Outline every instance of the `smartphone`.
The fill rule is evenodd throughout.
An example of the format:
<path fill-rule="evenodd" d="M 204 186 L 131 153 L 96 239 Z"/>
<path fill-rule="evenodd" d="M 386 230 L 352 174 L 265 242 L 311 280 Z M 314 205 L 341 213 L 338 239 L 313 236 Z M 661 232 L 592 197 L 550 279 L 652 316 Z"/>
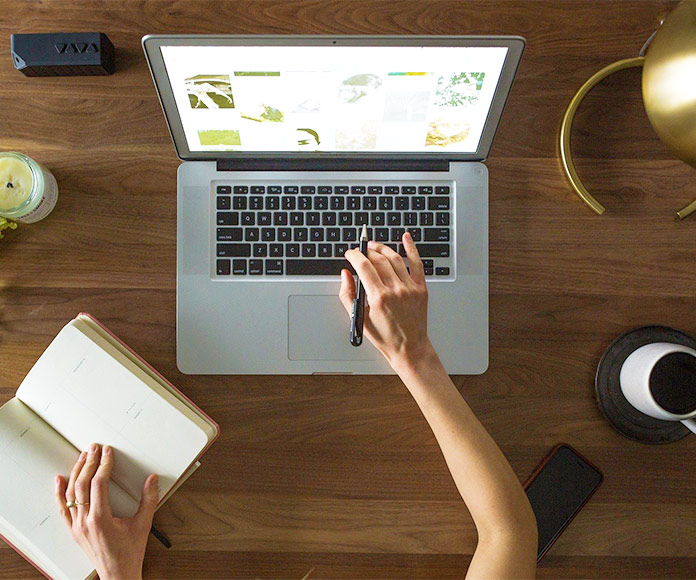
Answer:
<path fill-rule="evenodd" d="M 539 537 L 537 562 L 539 562 L 569 524 L 602 483 L 603 473 L 567 444 L 558 444 L 542 462 L 529 479 L 524 487 L 536 517 Z"/>

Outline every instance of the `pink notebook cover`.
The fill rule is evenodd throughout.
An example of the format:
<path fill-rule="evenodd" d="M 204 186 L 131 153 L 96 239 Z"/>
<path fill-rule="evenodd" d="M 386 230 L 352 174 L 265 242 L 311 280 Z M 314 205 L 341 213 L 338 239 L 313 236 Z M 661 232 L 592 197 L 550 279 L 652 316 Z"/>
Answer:
<path fill-rule="evenodd" d="M 216 434 L 194 460 L 192 464 L 200 458 L 220 435 L 220 429 L 218 424 L 189 398 L 137 353 L 94 317 L 88 313 L 80 312 L 78 316 L 85 316 L 95 323 L 129 352 L 135 356 L 141 363 L 154 373 L 165 383 L 171 388 L 180 394 L 190 405 L 196 409 L 214 425 L 216 430 Z M 54 580 L 46 571 L 41 568 L 8 539 L 4 535 L 0 534 L 0 538 L 18 553 L 24 559 L 49 580 Z M 179 480 L 174 485 L 175 487 Z"/>

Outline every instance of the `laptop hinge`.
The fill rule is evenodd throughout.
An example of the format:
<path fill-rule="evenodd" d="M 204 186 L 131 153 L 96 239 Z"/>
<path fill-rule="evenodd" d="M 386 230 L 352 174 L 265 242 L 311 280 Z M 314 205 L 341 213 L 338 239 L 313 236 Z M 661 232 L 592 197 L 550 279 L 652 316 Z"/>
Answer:
<path fill-rule="evenodd" d="M 395 171 L 440 172 L 449 170 L 449 160 L 445 159 L 420 160 L 410 159 L 356 159 L 335 158 L 331 159 L 314 159 L 310 160 L 292 159 L 217 159 L 217 171 Z"/>

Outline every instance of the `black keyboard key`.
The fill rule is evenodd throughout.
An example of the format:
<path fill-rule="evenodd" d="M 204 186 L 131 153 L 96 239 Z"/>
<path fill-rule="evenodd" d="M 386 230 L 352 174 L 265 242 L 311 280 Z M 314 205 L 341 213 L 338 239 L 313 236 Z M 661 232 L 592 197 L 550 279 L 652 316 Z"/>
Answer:
<path fill-rule="evenodd" d="M 449 226 L 450 224 L 450 214 L 446 212 L 439 212 L 435 213 L 436 225 L 441 226 Z"/>
<path fill-rule="evenodd" d="M 395 209 L 398 210 L 404 211 L 409 209 L 409 198 L 407 197 L 397 197 L 395 203 Z"/>
<path fill-rule="evenodd" d="M 230 241 L 228 242 L 241 241 L 242 239 L 242 228 L 234 228 L 230 227 L 228 228 L 217 228 L 217 232 L 216 236 L 218 241 Z"/>
<path fill-rule="evenodd" d="M 243 259 L 234 259 L 232 262 L 232 273 L 235 275 L 246 275 L 247 271 L 247 260 Z"/>
<path fill-rule="evenodd" d="M 389 229 L 387 228 L 376 228 L 375 231 L 375 240 L 379 242 L 385 242 L 389 241 Z"/>
<path fill-rule="evenodd" d="M 410 228 L 406 228 L 406 229 L 411 235 L 413 241 L 416 242 L 420 242 L 422 239 L 422 231 L 420 228 L 414 227 L 408 227 Z"/>
<path fill-rule="evenodd" d="M 314 210 L 318 210 L 320 211 L 328 209 L 329 202 L 329 198 L 325 196 L 318 196 L 314 198 L 314 202 L 313 206 Z"/>
<path fill-rule="evenodd" d="M 334 193 L 336 194 L 345 195 L 349 193 L 349 189 L 348 186 L 335 186 L 334 189 Z"/>
<path fill-rule="evenodd" d="M 231 198 L 228 196 L 219 196 L 221 197 L 217 197 L 216 206 L 218 210 L 227 210 L 231 209 Z"/>
<path fill-rule="evenodd" d="M 363 200 L 362 209 L 365 210 L 375 210 L 376 208 L 377 202 L 377 198 L 373 196 L 366 196 Z"/>
<path fill-rule="evenodd" d="M 340 243 L 336 243 L 338 244 L 334 244 L 334 257 L 344 257 L 345 252 L 349 249 L 349 245 L 348 244 Z"/>
<path fill-rule="evenodd" d="M 217 246 L 217 257 L 251 257 L 251 244 L 239 243 L 219 243 Z"/>
<path fill-rule="evenodd" d="M 303 210 L 311 210 L 312 208 L 312 198 L 308 196 L 300 196 L 299 198 L 298 205 L 298 209 Z"/>
<path fill-rule="evenodd" d="M 435 197 L 428 198 L 428 209 L 431 211 L 435 211 L 450 210 L 450 197 L 435 196 Z"/>
<path fill-rule="evenodd" d="M 386 186 L 385 189 L 385 193 L 388 194 L 394 195 L 399 193 L 399 187 L 397 186 Z"/>
<path fill-rule="evenodd" d="M 373 212 L 370 217 L 370 225 L 375 226 L 385 226 L 385 214 L 382 212 Z"/>
<path fill-rule="evenodd" d="M 272 257 L 283 257 L 284 244 L 276 243 L 271 243 L 269 249 L 269 256 Z"/>
<path fill-rule="evenodd" d="M 422 243 L 416 244 L 420 257 L 450 257 L 450 245 L 442 243 Z"/>
<path fill-rule="evenodd" d="M 349 210 L 359 210 L 360 208 L 360 198 L 356 196 L 348 196 L 347 199 L 346 208 Z"/>
<path fill-rule="evenodd" d="M 265 194 L 265 190 L 266 190 L 265 186 L 255 185 L 257 186 L 251 186 L 250 189 L 251 194 Z"/>
<path fill-rule="evenodd" d="M 328 195 L 332 194 L 333 190 L 332 186 L 325 185 L 323 186 L 319 186 L 318 189 L 318 193 L 322 195 Z"/>
<path fill-rule="evenodd" d="M 418 196 L 411 199 L 411 209 L 416 211 L 420 211 L 425 210 L 426 204 L 426 198 Z"/>
<path fill-rule="evenodd" d="M 303 242 L 308 240 L 308 229 L 303 227 L 301 228 L 295 228 L 293 231 L 293 241 L 298 242 Z"/>
<path fill-rule="evenodd" d="M 239 214 L 232 212 L 217 212 L 217 225 L 230 226 L 235 226 L 239 224 Z"/>
<path fill-rule="evenodd" d="M 232 206 L 236 210 L 246 210 L 248 201 L 247 197 L 241 196 L 237 196 L 233 198 Z M 225 198 L 218 198 L 218 209 L 220 209 L 219 205 L 219 201 Z"/>
<path fill-rule="evenodd" d="M 320 242 L 324 241 L 324 230 L 321 228 L 310 228 L 310 235 L 309 237 L 310 241 L 315 242 Z"/>
<path fill-rule="evenodd" d="M 279 242 L 289 242 L 291 239 L 291 232 L 292 232 L 291 228 L 278 228 L 277 231 L 277 238 Z"/>
<path fill-rule="evenodd" d="M 399 213 L 394 212 L 390 212 L 388 213 L 387 214 L 387 225 L 392 226 L 400 226 L 401 224 L 401 214 Z"/>
<path fill-rule="evenodd" d="M 318 256 L 321 258 L 332 258 L 332 244 L 328 243 L 320 243 L 318 249 Z"/>
<path fill-rule="evenodd" d="M 241 225 L 247 226 L 251 226 L 255 225 L 255 213 L 251 212 L 242 212 L 241 215 Z"/>
<path fill-rule="evenodd" d="M 322 217 L 322 226 L 332 226 L 336 225 L 337 221 L 337 214 L 334 212 L 324 212 L 321 217 Z"/>
<path fill-rule="evenodd" d="M 275 185 L 277 186 L 268 186 L 267 190 L 268 194 L 271 194 L 276 195 L 281 194 L 282 190 L 281 186 Z"/>
<path fill-rule="evenodd" d="M 290 215 L 290 224 L 293 226 L 300 226 L 304 225 L 304 213 L 300 212 L 291 212 Z"/>
<path fill-rule="evenodd" d="M 300 190 L 300 192 L 304 195 L 310 195 L 315 194 L 316 190 L 316 186 L 302 186 Z"/>
<path fill-rule="evenodd" d="M 366 190 L 365 186 L 351 186 L 351 194 L 356 195 L 360 195 L 365 194 Z"/>
<path fill-rule="evenodd" d="M 299 244 L 295 243 L 285 244 L 285 252 L 287 257 L 298 257 L 299 255 L 299 248 L 300 248 Z"/>
<path fill-rule="evenodd" d="M 419 194 L 427 195 L 431 195 L 433 192 L 433 187 L 431 186 L 421 186 L 417 189 Z"/>
<path fill-rule="evenodd" d="M 355 242 L 357 239 L 357 233 L 356 228 L 342 228 L 342 241 L 347 242 Z"/>
<path fill-rule="evenodd" d="M 416 193 L 416 187 L 414 186 L 403 186 L 401 189 L 402 194 L 412 195 Z"/>
<path fill-rule="evenodd" d="M 437 267 L 435 270 L 435 274 L 438 276 L 447 276 L 451 273 L 449 267 Z"/>
<path fill-rule="evenodd" d="M 285 263 L 287 275 L 328 275 L 339 276 L 342 268 L 346 268 L 353 271 L 348 262 L 344 259 L 288 259 Z"/>
<path fill-rule="evenodd" d="M 326 233 L 326 240 L 329 241 L 339 241 L 340 239 L 340 229 L 336 227 L 330 227 L 332 228 L 327 228 Z"/>
<path fill-rule="evenodd" d="M 395 198 L 385 196 L 380 198 L 379 199 L 378 205 L 380 210 L 389 211 L 393 210 L 393 199 Z"/>
<path fill-rule="evenodd" d="M 316 245 L 312 243 L 303 243 L 301 246 L 301 253 L 302 257 L 307 258 L 311 258 L 316 257 Z"/>
<path fill-rule="evenodd" d="M 253 256 L 258 258 L 262 258 L 267 256 L 268 248 L 266 244 L 261 243 L 259 244 L 253 244 L 252 251 Z"/>
<path fill-rule="evenodd" d="M 279 212 L 277 211 L 273 213 L 273 226 L 284 226 L 288 225 L 288 213 L 284 212 Z"/>
<path fill-rule="evenodd" d="M 405 226 L 413 226 L 417 225 L 417 213 L 413 212 L 406 212 L 403 217 L 404 221 L 403 222 Z"/>
<path fill-rule="evenodd" d="M 243 195 L 248 194 L 249 190 L 249 187 L 243 185 L 241 186 L 237 185 L 239 186 L 234 186 L 233 191 L 235 195 Z"/>
<path fill-rule="evenodd" d="M 216 262 L 216 271 L 217 275 L 229 275 L 231 270 L 230 269 L 231 263 L 230 265 L 230 260 L 224 259 L 218 259 Z"/>
<path fill-rule="evenodd" d="M 269 212 L 259 212 L 257 215 L 257 225 L 262 226 L 266 226 L 271 225 L 271 213 Z"/>
<path fill-rule="evenodd" d="M 276 196 L 270 196 L 265 198 L 265 209 L 273 211 L 280 209 L 280 198 Z"/>
<path fill-rule="evenodd" d="M 391 228 L 391 233 L 390 237 L 392 242 L 400 242 L 405 231 L 405 229 L 400 227 L 396 228 Z"/>
<path fill-rule="evenodd" d="M 419 225 L 422 226 L 433 226 L 434 214 L 429 212 L 421 212 L 419 215 Z"/>
<path fill-rule="evenodd" d="M 320 214 L 317 212 L 308 212 L 305 217 L 306 223 L 306 225 L 312 226 L 321 224 L 320 223 Z"/>
<path fill-rule="evenodd" d="M 297 201 L 295 197 L 287 196 L 288 197 L 283 197 L 282 200 L 281 206 L 283 210 L 291 211 L 296 209 Z"/>
<path fill-rule="evenodd" d="M 258 228 L 246 228 L 244 232 L 245 241 L 249 242 L 253 242 L 258 241 L 260 236 Z"/>
<path fill-rule="evenodd" d="M 254 210 L 258 210 L 263 209 L 263 202 L 264 198 L 260 196 L 252 196 L 250 197 L 249 198 L 249 209 Z"/>
<path fill-rule="evenodd" d="M 267 242 L 271 242 L 275 241 L 276 230 L 273 228 L 263 227 L 265 228 L 261 228 L 261 240 Z"/>
<path fill-rule="evenodd" d="M 217 194 L 231 194 L 232 190 L 231 186 L 227 185 L 229 186 L 217 186 Z"/>
<path fill-rule="evenodd" d="M 299 190 L 298 186 L 284 186 L 283 191 L 284 194 L 298 194 Z"/>
<path fill-rule="evenodd" d="M 345 198 L 340 196 L 334 196 L 330 198 L 330 208 L 337 211 L 345 209 Z"/>
<path fill-rule="evenodd" d="M 442 242 L 446 242 L 450 241 L 450 232 L 448 228 L 426 228 L 424 231 L 424 241 L 429 242 L 435 241 Z"/>
<path fill-rule="evenodd" d="M 253 259 L 249 261 L 249 275 L 259 275 L 263 274 L 263 260 L 259 259 Z"/>
<path fill-rule="evenodd" d="M 368 189 L 368 194 L 373 195 L 381 195 L 383 192 L 383 187 L 381 186 L 369 186 Z"/>
<path fill-rule="evenodd" d="M 428 268 L 429 267 L 424 267 L 424 275 L 427 276 L 432 276 L 433 274 L 433 269 L 432 267 Z"/>
<path fill-rule="evenodd" d="M 275 259 L 266 259 L 265 262 L 265 275 L 283 275 L 283 261 Z"/>
<path fill-rule="evenodd" d="M 448 186 L 439 186 L 435 187 L 435 193 L 438 195 L 449 195 L 450 193 L 450 187 Z"/>
<path fill-rule="evenodd" d="M 433 268 L 434 266 L 434 261 L 431 259 L 422 259 L 423 267 L 426 268 Z"/>
<path fill-rule="evenodd" d="M 367 225 L 369 221 L 369 214 L 366 212 L 357 212 L 354 217 L 355 219 L 355 225 L 358 226 Z"/>
<path fill-rule="evenodd" d="M 338 215 L 338 224 L 342 226 L 348 226 L 352 225 L 352 213 L 348 212 L 340 212 Z"/>

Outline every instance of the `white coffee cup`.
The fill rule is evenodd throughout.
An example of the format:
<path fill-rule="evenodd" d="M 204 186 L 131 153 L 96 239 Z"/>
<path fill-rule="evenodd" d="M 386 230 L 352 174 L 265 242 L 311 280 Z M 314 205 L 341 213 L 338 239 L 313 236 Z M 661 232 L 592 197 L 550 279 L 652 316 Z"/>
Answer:
<path fill-rule="evenodd" d="M 696 350 L 675 343 L 657 342 L 640 347 L 628 356 L 622 366 L 620 373 L 620 385 L 624 395 L 631 405 L 641 412 L 654 418 L 669 421 L 681 421 L 687 428 L 696 434 L 696 405 L 694 401 L 696 394 L 689 390 L 686 396 L 680 397 L 694 409 L 680 409 L 687 412 L 675 413 L 662 405 L 669 406 L 673 403 L 666 404 L 664 395 L 658 395 L 661 401 L 656 400 L 653 390 L 657 390 L 657 385 L 664 382 L 653 376 L 653 370 L 660 363 L 658 374 L 663 375 L 661 371 L 667 369 L 667 375 L 675 373 L 669 363 L 678 359 L 682 363 L 686 362 L 691 369 L 696 368 Z M 691 388 L 695 386 L 694 380 L 696 376 L 692 370 L 687 370 L 688 375 L 681 384 Z M 671 394 L 664 384 L 659 388 L 667 393 L 668 397 L 679 399 L 680 395 L 676 394 L 678 387 Z M 665 358 L 676 353 L 683 353 L 694 359 L 682 356 Z M 651 391 L 651 377 L 654 385 Z"/>

